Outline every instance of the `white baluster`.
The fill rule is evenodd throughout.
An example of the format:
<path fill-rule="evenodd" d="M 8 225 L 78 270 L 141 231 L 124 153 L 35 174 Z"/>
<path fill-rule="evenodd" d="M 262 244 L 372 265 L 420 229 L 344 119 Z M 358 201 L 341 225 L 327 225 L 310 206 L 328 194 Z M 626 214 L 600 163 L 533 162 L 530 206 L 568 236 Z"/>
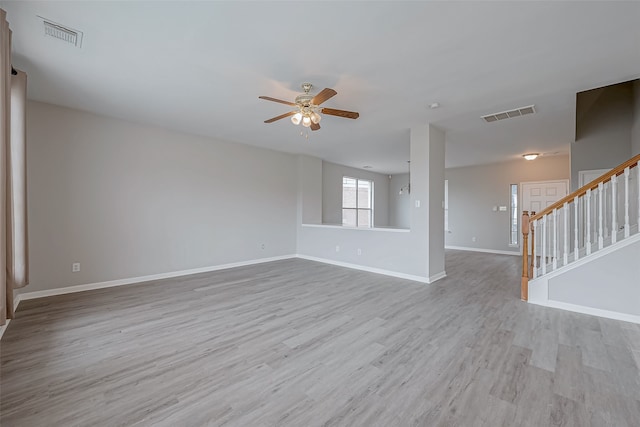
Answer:
<path fill-rule="evenodd" d="M 576 262 L 579 258 L 579 215 L 578 210 L 579 212 L 579 198 L 575 196 L 574 201 L 574 222 L 575 220 L 574 229 L 574 259 Z"/>
<path fill-rule="evenodd" d="M 585 244 L 586 250 L 586 255 L 590 255 L 591 251 L 591 206 L 590 202 L 591 196 L 591 189 L 588 189 L 585 196 L 586 206 L 586 240 Z"/>
<path fill-rule="evenodd" d="M 547 215 L 546 215 L 541 218 L 542 226 L 542 252 L 541 257 L 542 271 L 542 275 L 546 274 L 546 233 L 546 221 Z"/>
<path fill-rule="evenodd" d="M 563 255 L 563 265 L 568 265 L 568 253 L 569 249 L 568 234 L 568 221 L 569 211 L 568 202 L 565 202 L 563 206 L 563 217 L 564 221 L 563 228 L 563 240 L 564 244 Z"/>
<path fill-rule="evenodd" d="M 558 216 L 557 209 L 554 209 L 552 213 L 553 217 L 553 240 L 552 238 L 553 246 L 553 250 L 552 254 L 553 258 L 552 262 L 553 270 L 557 269 L 557 261 L 558 257 L 557 248 L 558 250 L 557 237 L 558 233 L 557 226 L 557 220 Z"/>
<path fill-rule="evenodd" d="M 611 179 L 612 199 L 612 214 L 611 231 L 612 229 L 611 236 L 611 244 L 616 243 L 617 239 L 617 175 L 613 175 Z"/>
<path fill-rule="evenodd" d="M 603 206 L 604 186 L 601 181 L 598 185 L 598 249 L 602 249 L 604 244 L 603 223 Z"/>
<path fill-rule="evenodd" d="M 532 277 L 534 280 L 537 276 L 537 265 L 535 252 L 535 248 L 537 247 L 539 251 L 540 246 L 537 245 L 535 240 L 538 238 L 537 228 L 538 222 L 538 220 L 534 220 L 533 223 L 533 229 L 534 239 L 532 239 L 532 261 L 533 265 L 532 272 Z"/>
<path fill-rule="evenodd" d="M 630 168 L 628 167 L 624 169 L 625 189 L 625 198 L 624 203 L 625 207 L 625 213 L 624 238 L 628 238 L 630 235 L 629 211 L 629 188 Z"/>

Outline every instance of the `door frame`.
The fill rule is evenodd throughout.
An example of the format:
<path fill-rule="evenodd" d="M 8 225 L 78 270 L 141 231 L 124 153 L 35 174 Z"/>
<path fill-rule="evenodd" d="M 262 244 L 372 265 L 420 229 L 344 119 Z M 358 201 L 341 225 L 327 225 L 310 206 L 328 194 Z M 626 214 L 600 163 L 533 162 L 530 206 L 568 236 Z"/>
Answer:
<path fill-rule="evenodd" d="M 594 173 L 598 173 L 597 177 L 596 178 L 612 170 L 611 169 L 611 168 L 607 169 L 602 169 L 584 170 L 578 171 L 578 188 L 580 188 L 585 185 L 592 181 L 592 180 L 586 182 L 584 181 L 584 177 L 588 174 Z"/>

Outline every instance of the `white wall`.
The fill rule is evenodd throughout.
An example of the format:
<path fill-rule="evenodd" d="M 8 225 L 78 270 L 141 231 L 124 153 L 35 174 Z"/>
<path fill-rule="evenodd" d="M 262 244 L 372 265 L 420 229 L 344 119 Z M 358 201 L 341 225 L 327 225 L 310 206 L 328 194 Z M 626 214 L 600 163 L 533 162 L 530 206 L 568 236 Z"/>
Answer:
<path fill-rule="evenodd" d="M 631 156 L 631 139 L 633 115 L 633 86 L 632 82 L 627 82 L 580 93 L 577 96 L 576 140 L 571 146 L 571 190 L 575 191 L 579 187 L 578 176 L 579 171 L 587 170 L 610 169 L 628 160 Z"/>
<path fill-rule="evenodd" d="M 631 133 L 632 145 L 632 155 L 636 155 L 640 154 L 640 79 L 633 81 L 633 120 Z"/>
<path fill-rule="evenodd" d="M 385 227 L 389 226 L 389 180 L 388 175 L 363 170 L 323 161 L 322 164 L 322 222 L 326 224 L 331 224 L 342 225 L 342 189 L 344 176 L 355 178 L 370 180 L 374 182 L 374 227 Z"/>
<path fill-rule="evenodd" d="M 397 228 L 410 228 L 410 194 L 405 190 L 403 194 L 399 194 L 401 188 L 406 188 L 409 181 L 409 173 L 405 174 L 401 174 L 393 175 L 389 184 L 389 226 Z"/>
<path fill-rule="evenodd" d="M 510 194 L 510 184 L 519 184 L 523 182 L 568 179 L 570 173 L 569 156 L 542 156 L 533 161 L 527 161 L 523 159 L 500 163 L 447 169 L 444 176 L 449 180 L 449 226 L 450 232 L 445 234 L 445 245 L 452 246 L 473 248 L 487 250 L 520 252 L 518 248 L 509 246 L 510 223 L 509 218 Z M 507 212 L 493 211 L 493 206 L 507 206 Z M 474 236 L 476 241 L 471 241 Z"/>
<path fill-rule="evenodd" d="M 297 185 L 296 160 L 293 155 L 164 130 L 37 102 L 29 102 L 28 107 L 28 191 L 30 263 L 31 283 L 25 292 L 189 269 L 296 253 L 296 207 Z M 71 273 L 72 262 L 81 262 L 81 273 Z"/>

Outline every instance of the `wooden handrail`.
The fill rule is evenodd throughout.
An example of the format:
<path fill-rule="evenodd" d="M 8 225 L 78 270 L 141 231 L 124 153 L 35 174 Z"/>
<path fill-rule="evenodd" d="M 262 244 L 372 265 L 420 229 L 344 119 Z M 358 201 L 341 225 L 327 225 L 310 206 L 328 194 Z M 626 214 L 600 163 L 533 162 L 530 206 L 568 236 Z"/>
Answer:
<path fill-rule="evenodd" d="M 523 211 L 522 220 L 522 227 L 523 241 L 522 245 L 523 249 L 523 262 L 521 284 L 521 300 L 526 301 L 528 300 L 528 287 L 529 273 L 528 250 L 528 237 L 530 226 L 529 215 L 528 211 Z"/>
<path fill-rule="evenodd" d="M 632 168 L 636 166 L 640 160 L 640 153 L 587 184 L 577 190 L 554 203 L 541 211 L 530 217 L 530 222 L 537 220 L 548 214 L 554 210 L 559 208 L 564 205 L 564 203 L 572 201 L 577 197 L 585 195 L 587 191 L 596 189 L 600 183 L 606 183 L 614 176 L 622 175 L 627 167 Z"/>

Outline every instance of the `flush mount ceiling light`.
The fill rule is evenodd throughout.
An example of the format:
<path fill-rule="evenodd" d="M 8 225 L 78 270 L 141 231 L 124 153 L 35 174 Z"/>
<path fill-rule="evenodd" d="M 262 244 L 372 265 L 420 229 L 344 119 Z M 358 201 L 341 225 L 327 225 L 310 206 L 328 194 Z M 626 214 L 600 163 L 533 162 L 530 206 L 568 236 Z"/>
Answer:
<path fill-rule="evenodd" d="M 535 160 L 539 155 L 539 153 L 528 153 L 523 155 L 523 157 L 527 160 Z"/>
<path fill-rule="evenodd" d="M 292 111 L 265 121 L 265 123 L 271 123 L 286 117 L 291 117 L 291 122 L 295 125 L 302 124 L 304 127 L 309 128 L 313 131 L 320 129 L 321 114 L 331 115 L 345 118 L 356 119 L 359 117 L 359 113 L 355 112 L 320 107 L 321 104 L 337 94 L 334 89 L 326 88 L 316 95 L 310 94 L 313 85 L 310 83 L 303 83 L 302 86 L 304 93 L 299 95 L 295 99 L 295 103 L 266 96 L 259 96 L 259 98 L 292 106 L 296 108 Z"/>

